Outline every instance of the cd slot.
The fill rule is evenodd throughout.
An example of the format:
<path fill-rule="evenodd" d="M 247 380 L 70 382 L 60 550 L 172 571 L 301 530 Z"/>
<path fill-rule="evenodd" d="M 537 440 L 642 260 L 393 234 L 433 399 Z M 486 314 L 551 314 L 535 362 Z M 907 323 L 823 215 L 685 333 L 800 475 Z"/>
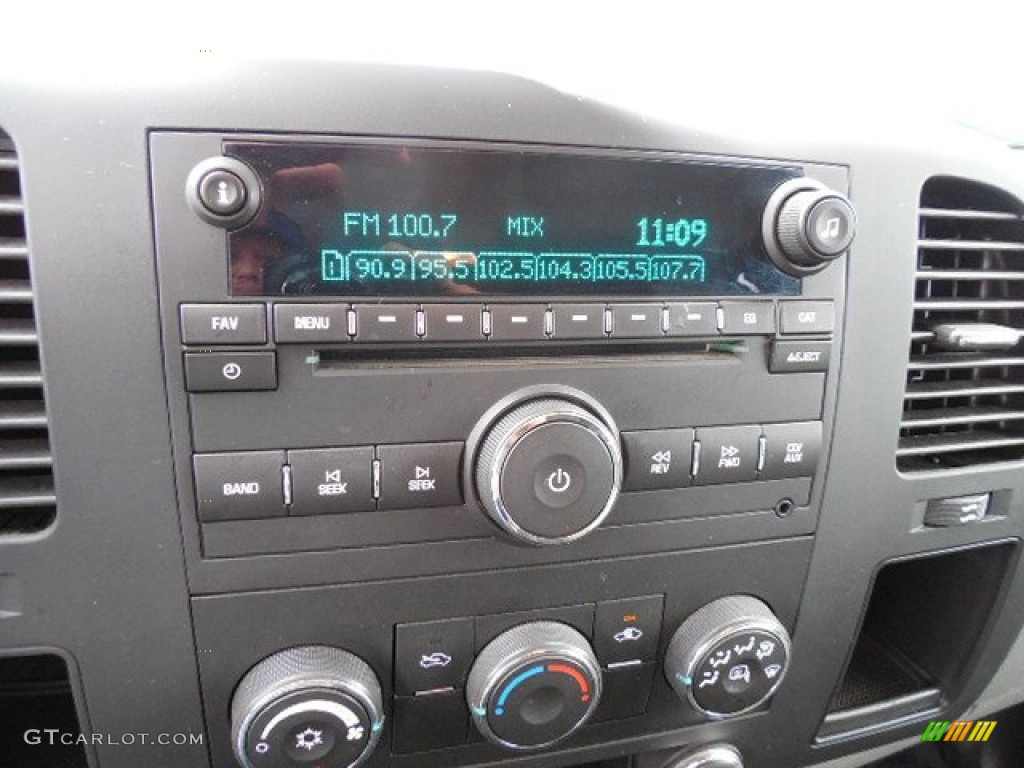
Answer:
<path fill-rule="evenodd" d="M 457 365 L 464 366 L 468 360 L 482 366 L 514 367 L 524 365 L 576 366 L 583 362 L 599 359 L 602 364 L 635 364 L 640 356 L 646 360 L 699 361 L 724 360 L 746 353 L 749 349 L 748 341 L 717 341 L 713 343 L 682 342 L 676 343 L 609 342 L 549 345 L 504 345 L 491 347 L 479 345 L 448 345 L 441 347 L 418 345 L 327 348 L 315 350 L 309 360 L 315 363 L 315 370 L 326 372 L 331 370 L 358 367 L 411 367 Z"/>

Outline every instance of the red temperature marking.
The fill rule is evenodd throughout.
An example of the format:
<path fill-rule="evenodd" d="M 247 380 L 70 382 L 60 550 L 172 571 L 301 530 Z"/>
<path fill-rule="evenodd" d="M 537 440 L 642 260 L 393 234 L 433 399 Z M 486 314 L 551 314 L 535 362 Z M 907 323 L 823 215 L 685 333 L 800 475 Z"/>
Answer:
<path fill-rule="evenodd" d="M 553 664 L 548 666 L 548 672 L 567 674 L 575 679 L 584 695 L 583 701 L 589 700 L 589 687 L 585 678 L 577 669 L 566 665 Z"/>

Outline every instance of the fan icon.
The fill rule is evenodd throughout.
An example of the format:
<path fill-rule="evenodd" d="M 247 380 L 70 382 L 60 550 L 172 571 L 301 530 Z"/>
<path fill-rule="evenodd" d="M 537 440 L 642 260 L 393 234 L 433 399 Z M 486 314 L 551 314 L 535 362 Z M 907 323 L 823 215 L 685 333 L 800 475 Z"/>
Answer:
<path fill-rule="evenodd" d="M 315 747 L 323 744 L 323 736 L 322 731 L 311 728 L 307 728 L 296 735 L 296 747 L 304 749 L 311 752 Z"/>

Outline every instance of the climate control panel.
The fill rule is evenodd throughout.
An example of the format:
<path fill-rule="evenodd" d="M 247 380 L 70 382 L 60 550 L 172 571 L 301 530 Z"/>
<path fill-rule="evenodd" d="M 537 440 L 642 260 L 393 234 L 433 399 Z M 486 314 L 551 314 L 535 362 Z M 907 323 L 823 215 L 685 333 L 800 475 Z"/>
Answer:
<path fill-rule="evenodd" d="M 397 755 L 427 752 L 485 741 L 504 751 L 537 751 L 557 746 L 590 723 L 635 718 L 645 714 L 658 667 L 677 696 L 675 707 L 700 718 L 719 719 L 740 715 L 764 705 L 783 681 L 791 661 L 789 632 L 764 602 L 750 595 L 730 595 L 711 602 L 681 621 L 660 657 L 664 595 L 647 596 L 527 612 L 397 625 L 395 629 L 394 694 L 392 702 L 391 751 Z M 364 660 L 347 651 L 327 646 L 303 646 L 278 651 L 256 664 L 240 681 L 231 701 L 231 726 L 235 755 L 244 768 L 316 764 L 325 768 L 351 768 L 364 762 L 373 751 L 386 721 L 378 676 Z"/>

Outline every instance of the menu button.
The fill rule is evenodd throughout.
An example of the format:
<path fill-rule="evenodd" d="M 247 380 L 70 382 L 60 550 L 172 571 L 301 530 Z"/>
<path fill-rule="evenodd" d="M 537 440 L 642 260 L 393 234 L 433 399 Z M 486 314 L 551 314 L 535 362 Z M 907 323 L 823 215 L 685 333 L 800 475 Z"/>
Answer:
<path fill-rule="evenodd" d="M 339 304 L 277 304 L 274 308 L 276 341 L 280 343 L 336 343 L 349 341 L 347 326 L 347 305 Z"/>

